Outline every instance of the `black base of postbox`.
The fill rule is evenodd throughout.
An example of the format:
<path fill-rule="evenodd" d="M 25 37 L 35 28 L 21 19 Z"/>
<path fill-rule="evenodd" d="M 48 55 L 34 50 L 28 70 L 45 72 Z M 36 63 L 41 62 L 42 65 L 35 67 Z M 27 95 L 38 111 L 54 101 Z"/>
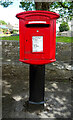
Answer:
<path fill-rule="evenodd" d="M 45 80 L 45 65 L 30 65 L 29 78 L 29 104 L 32 104 L 36 106 L 41 106 L 39 105 L 43 106 L 44 104 L 44 86 L 45 82 L 44 84 Z"/>
<path fill-rule="evenodd" d="M 44 108 L 44 104 L 32 104 L 28 102 L 30 101 L 26 101 L 24 105 L 24 107 L 25 107 L 27 111 L 32 112 L 40 110 L 41 112 Z"/>

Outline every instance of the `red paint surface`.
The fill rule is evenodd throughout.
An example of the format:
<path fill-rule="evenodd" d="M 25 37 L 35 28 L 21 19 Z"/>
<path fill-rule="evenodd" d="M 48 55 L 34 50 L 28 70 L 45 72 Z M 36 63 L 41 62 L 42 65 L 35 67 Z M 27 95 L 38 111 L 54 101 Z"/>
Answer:
<path fill-rule="evenodd" d="M 34 64 L 38 65 L 51 63 L 57 60 L 55 59 L 56 43 L 56 19 L 59 18 L 59 14 L 54 13 L 49 11 L 26 11 L 28 12 L 23 12 L 16 15 L 17 18 L 19 18 L 19 31 L 20 47 L 20 57 L 19 61 L 30 64 Z M 43 51 L 41 52 L 32 52 L 32 36 L 43 36 Z M 41 24 L 39 25 L 43 24 L 47 24 L 50 26 L 48 27 L 33 27 L 33 26 L 32 23 L 29 22 L 31 22 L 34 21 L 33 24 Z M 32 26 L 32 27 L 27 27 L 27 25 L 29 25 L 30 23 Z M 44 21 L 47 23 L 41 23 L 42 22 L 40 21 Z M 34 23 L 37 21 L 41 22 L 39 23 Z M 38 30 L 39 32 L 36 31 Z"/>

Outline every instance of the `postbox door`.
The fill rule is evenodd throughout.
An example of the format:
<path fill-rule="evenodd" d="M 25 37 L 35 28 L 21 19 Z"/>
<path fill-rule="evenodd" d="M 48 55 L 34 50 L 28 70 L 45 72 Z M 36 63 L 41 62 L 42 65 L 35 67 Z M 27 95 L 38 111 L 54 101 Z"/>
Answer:
<path fill-rule="evenodd" d="M 25 50 L 24 53 L 25 51 L 24 59 L 49 59 L 50 44 L 50 31 L 49 27 L 46 27 L 42 28 L 44 27 L 40 28 L 42 27 L 38 28 L 40 27 L 35 28 L 31 27 L 33 28 L 27 28 L 25 32 L 26 36 L 25 34 L 26 38 L 25 36 L 25 44 L 24 48 L 25 46 Z"/>

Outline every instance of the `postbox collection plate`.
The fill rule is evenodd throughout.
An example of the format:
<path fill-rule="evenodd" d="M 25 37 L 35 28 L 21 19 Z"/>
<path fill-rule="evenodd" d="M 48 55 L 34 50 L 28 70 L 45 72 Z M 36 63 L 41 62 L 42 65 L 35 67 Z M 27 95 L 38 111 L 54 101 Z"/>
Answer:
<path fill-rule="evenodd" d="M 43 52 L 43 36 L 32 36 L 32 52 Z"/>

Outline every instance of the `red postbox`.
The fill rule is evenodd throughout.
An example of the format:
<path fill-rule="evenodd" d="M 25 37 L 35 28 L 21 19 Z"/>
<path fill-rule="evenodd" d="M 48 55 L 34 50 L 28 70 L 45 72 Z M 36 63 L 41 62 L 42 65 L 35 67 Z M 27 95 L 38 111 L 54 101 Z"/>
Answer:
<path fill-rule="evenodd" d="M 53 12 L 47 11 L 28 11 L 26 12 L 22 12 L 16 15 L 17 18 L 19 18 L 19 31 L 20 47 L 20 57 L 19 61 L 30 64 L 34 64 L 39 65 L 51 63 L 57 60 L 55 59 L 56 43 L 56 19 L 59 18 L 59 14 Z"/>

